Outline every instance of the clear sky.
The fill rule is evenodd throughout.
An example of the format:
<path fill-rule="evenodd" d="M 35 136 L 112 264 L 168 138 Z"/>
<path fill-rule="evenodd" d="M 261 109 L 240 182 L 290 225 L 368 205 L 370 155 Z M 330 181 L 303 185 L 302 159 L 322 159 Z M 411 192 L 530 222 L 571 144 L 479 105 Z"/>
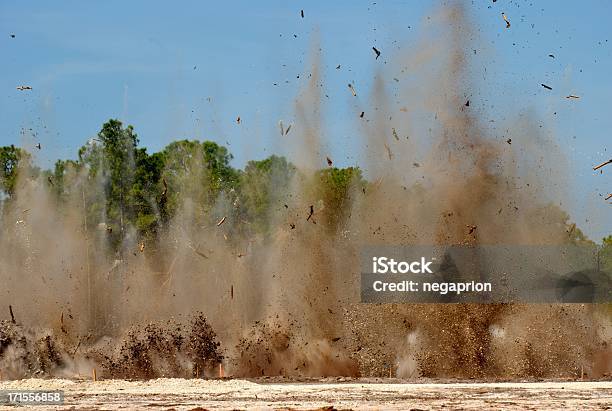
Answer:
<path fill-rule="evenodd" d="M 0 145 L 15 144 L 29 148 L 39 140 L 45 149 L 35 153 L 40 166 L 48 167 L 58 158 L 75 158 L 78 148 L 98 132 L 104 121 L 116 117 L 134 126 L 141 142 L 151 153 L 180 138 L 211 139 L 227 146 L 235 156 L 234 165 L 241 168 L 246 160 L 263 158 L 274 152 L 274 139 L 278 139 L 278 119 L 292 119 L 295 95 L 305 85 L 313 43 L 321 48 L 322 68 L 326 86 L 326 134 L 339 137 L 330 140 L 329 150 L 343 167 L 359 161 L 339 153 L 359 151 L 351 145 L 351 135 L 355 133 L 353 114 L 346 98 L 346 83 L 355 82 L 363 91 L 371 86 L 375 70 L 391 52 L 415 40 L 420 26 L 434 10 L 447 4 L 440 1 L 248 1 L 226 2 L 198 1 L 165 2 L 153 1 L 5 1 L 0 2 L 0 49 L 2 57 L 0 83 Z M 611 157 L 609 149 L 611 138 L 612 56 L 611 1 L 543 1 L 473 0 L 465 3 L 485 47 L 489 49 L 488 78 L 480 85 L 487 98 L 471 104 L 485 108 L 490 116 L 504 117 L 507 112 L 533 112 L 567 155 L 567 191 L 571 194 L 563 206 L 594 240 L 612 232 L 612 206 L 601 197 L 612 190 L 611 166 L 600 175 L 591 171 L 592 166 Z M 376 45 L 383 53 L 383 59 L 375 60 L 371 46 Z M 513 25 L 506 29 L 500 13 L 505 12 Z M 33 91 L 19 92 L 17 85 L 32 85 Z M 568 94 L 580 95 L 579 101 L 563 99 Z M 240 115 L 245 127 L 236 127 L 236 116 Z M 552 85 L 552 92 L 541 88 L 540 83 Z"/>

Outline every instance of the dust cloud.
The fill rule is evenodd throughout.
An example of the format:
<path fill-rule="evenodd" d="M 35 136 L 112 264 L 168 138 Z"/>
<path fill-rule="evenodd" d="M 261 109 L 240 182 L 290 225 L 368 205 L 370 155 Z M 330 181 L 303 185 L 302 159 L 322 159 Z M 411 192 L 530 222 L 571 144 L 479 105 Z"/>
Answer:
<path fill-rule="evenodd" d="M 59 207 L 44 181 L 21 174 L 15 198 L 2 211 L 0 246 L 0 306 L 7 316 L 0 324 L 0 378 L 18 378 L 39 375 L 87 377 L 95 367 L 100 378 L 206 377 L 219 375 L 249 377 L 268 375 L 301 376 L 378 376 L 458 378 L 501 378 L 601 376 L 610 372 L 611 323 L 596 305 L 400 305 L 371 305 L 359 303 L 359 250 L 362 245 L 463 244 L 560 244 L 568 238 L 564 227 L 550 223 L 544 210 L 562 194 L 549 189 L 556 173 L 536 165 L 542 162 L 564 164 L 563 153 L 542 136 L 530 120 L 517 119 L 511 145 L 490 133 L 485 114 L 465 103 L 478 98 L 477 67 L 471 64 L 471 51 L 479 45 L 476 26 L 460 2 L 436 11 L 424 25 L 421 40 L 409 50 L 387 57 L 388 64 L 377 72 L 368 98 L 365 89 L 353 98 L 364 172 L 370 182 L 363 187 L 353 184 L 342 201 L 343 212 L 326 204 L 314 170 L 325 166 L 322 111 L 323 57 L 318 51 L 312 55 L 312 78 L 296 99 L 296 121 L 289 136 L 288 159 L 299 166 L 291 181 L 272 186 L 274 202 L 266 214 L 269 235 L 243 235 L 243 221 L 230 218 L 219 227 L 214 223 L 240 206 L 230 192 L 220 196 L 205 214 L 200 206 L 207 193 L 183 180 L 178 213 L 141 252 L 135 233 L 129 230 L 118 254 L 107 247 L 105 228 L 88 227 L 83 194 L 74 190 L 68 207 Z M 85 174 L 76 176 L 78 183 L 100 188 L 98 195 L 103 199 L 102 181 L 89 181 Z M 197 160 L 186 163 L 190 176 L 206 172 Z M 8 315 L 9 304 L 14 312 L 14 323 Z"/>

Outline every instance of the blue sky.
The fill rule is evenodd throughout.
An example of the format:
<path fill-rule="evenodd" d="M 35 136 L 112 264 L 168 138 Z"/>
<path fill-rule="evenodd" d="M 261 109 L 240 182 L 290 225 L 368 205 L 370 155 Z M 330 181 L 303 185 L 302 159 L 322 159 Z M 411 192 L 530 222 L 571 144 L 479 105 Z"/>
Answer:
<path fill-rule="evenodd" d="M 326 134 L 334 136 L 328 148 L 340 167 L 357 162 L 359 148 L 350 144 L 355 133 L 354 114 L 346 98 L 346 83 L 353 82 L 366 91 L 372 84 L 376 68 L 393 52 L 416 41 L 426 18 L 447 3 L 439 1 L 309 1 L 167 2 L 145 1 L 1 1 L 0 6 L 0 49 L 3 55 L 0 88 L 0 145 L 14 144 L 29 147 L 39 140 L 45 149 L 36 153 L 38 163 L 47 168 L 58 158 L 75 158 L 78 149 L 109 118 L 119 118 L 134 126 L 142 143 L 152 153 L 178 138 L 211 139 L 229 146 L 239 168 L 246 160 L 263 158 L 274 152 L 279 119 L 292 119 L 295 97 L 306 81 L 313 44 L 320 46 L 327 98 L 325 102 Z M 612 233 L 612 208 L 600 196 L 612 190 L 611 168 L 598 176 L 589 167 L 610 158 L 612 115 L 609 100 L 612 95 L 612 32 L 609 21 L 612 3 L 603 0 L 576 2 L 542 1 L 475 0 L 466 4 L 487 55 L 478 61 L 487 70 L 473 104 L 492 118 L 506 119 L 519 112 L 532 113 L 562 149 L 567 158 L 567 201 L 562 204 L 593 239 Z M 375 60 L 371 47 L 375 44 L 383 53 L 383 59 Z M 505 11 L 513 25 L 507 31 L 500 14 Z M 15 87 L 23 84 L 33 86 L 32 92 L 18 92 Z M 570 101 L 563 98 L 566 94 L 577 94 L 582 98 Z M 236 127 L 235 119 L 240 114 L 244 127 Z M 545 91 L 539 83 L 551 84 L 553 91 Z"/>

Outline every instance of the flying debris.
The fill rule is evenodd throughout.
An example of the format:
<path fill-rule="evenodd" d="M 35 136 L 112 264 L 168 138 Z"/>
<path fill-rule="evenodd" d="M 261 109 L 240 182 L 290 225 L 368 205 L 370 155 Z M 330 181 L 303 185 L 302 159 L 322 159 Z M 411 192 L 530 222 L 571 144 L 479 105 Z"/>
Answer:
<path fill-rule="evenodd" d="M 477 226 L 473 225 L 466 225 L 466 226 L 468 229 L 468 234 L 472 234 L 477 228 Z"/>
<path fill-rule="evenodd" d="M 23 86 L 17 86 L 16 89 L 22 91 L 28 90 L 32 90 L 32 87 L 31 86 L 27 86 L 21 85 Z"/>
<path fill-rule="evenodd" d="M 61 312 L 60 321 L 60 329 L 63 333 L 67 334 L 67 330 L 65 329 L 64 320 L 64 314 L 65 313 Z"/>
<path fill-rule="evenodd" d="M 303 8 L 300 12 L 301 16 L 301 18 L 304 18 L 304 13 Z"/>
<path fill-rule="evenodd" d="M 510 145 L 511 145 L 512 141 L 512 140 L 513 139 L 509 138 L 505 141 Z"/>
<path fill-rule="evenodd" d="M 10 34 L 11 39 L 12 38 L 15 38 L 17 36 L 14 34 Z"/>
<path fill-rule="evenodd" d="M 311 205 L 309 207 L 309 214 L 306 220 L 307 221 L 309 221 L 312 217 L 314 213 L 314 207 L 315 206 Z"/>
<path fill-rule="evenodd" d="M 376 55 L 376 59 L 378 59 L 378 58 L 381 54 L 381 53 L 376 47 L 372 47 L 372 48 Z"/>
<path fill-rule="evenodd" d="M 579 99 L 580 97 L 576 95 L 571 94 L 565 97 L 567 99 Z"/>
<path fill-rule="evenodd" d="M 51 186 L 54 186 L 54 184 L 52 180 L 51 176 L 48 176 L 48 181 Z"/>
<path fill-rule="evenodd" d="M 167 183 L 165 179 L 166 178 L 162 178 L 162 183 L 164 188 L 161 195 L 164 197 L 167 195 L 168 188 Z"/>
<path fill-rule="evenodd" d="M 285 132 L 282 120 L 279 120 L 279 127 L 281 136 L 284 136 L 285 134 Z"/>
<path fill-rule="evenodd" d="M 289 125 L 285 131 L 284 135 L 286 135 L 284 136 L 288 135 L 289 131 L 291 130 L 292 124 L 289 124 Z"/>
<path fill-rule="evenodd" d="M 569 234 L 567 235 L 571 237 L 572 234 L 576 228 L 576 224 L 574 223 L 573 223 L 566 232 Z"/>
<path fill-rule="evenodd" d="M 294 223 L 290 223 L 290 227 L 292 230 L 295 229 L 296 225 Z"/>
<path fill-rule="evenodd" d="M 363 118 L 365 113 L 366 112 L 362 111 L 359 116 L 361 118 Z"/>
<path fill-rule="evenodd" d="M 552 90 L 552 87 L 549 86 L 545 84 L 541 83 L 541 86 L 548 90 Z"/>
<path fill-rule="evenodd" d="M 549 54 L 548 56 L 554 59 L 556 57 L 552 54 Z"/>
<path fill-rule="evenodd" d="M 237 124 L 240 124 L 241 123 L 241 119 L 239 115 L 236 120 Z"/>
<path fill-rule="evenodd" d="M 387 152 L 387 153 L 389 160 L 392 160 L 393 156 L 393 154 L 389 146 L 385 143 L 384 142 L 384 146 Z"/>
<path fill-rule="evenodd" d="M 41 144 L 39 143 L 38 142 L 35 146 L 36 148 L 40 150 L 41 148 Z"/>
<path fill-rule="evenodd" d="M 340 63 L 336 68 L 338 71 L 341 67 L 341 66 Z"/>
<path fill-rule="evenodd" d="M 469 107 L 470 105 L 470 100 L 468 99 L 465 104 L 466 107 Z"/>
<path fill-rule="evenodd" d="M 14 324 L 16 324 L 16 322 L 12 307 L 13 306 L 9 305 L 9 310 L 11 318 L 11 322 Z"/>
<path fill-rule="evenodd" d="M 139 250 L 141 253 L 144 252 L 145 246 L 144 242 L 143 242 L 139 244 Z"/>
<path fill-rule="evenodd" d="M 102 231 L 105 231 L 110 234 L 111 232 L 112 234 L 112 228 L 111 226 L 106 224 L 105 222 L 102 222 L 98 224 L 98 229 Z"/>
<path fill-rule="evenodd" d="M 612 164 L 612 159 L 609 160 L 604 162 L 594 167 L 593 168 L 594 171 L 599 169 L 609 164 Z"/>
<path fill-rule="evenodd" d="M 502 13 L 502 16 L 503 18 L 506 23 L 506 27 L 507 29 L 511 27 L 511 23 L 510 22 L 505 14 L 506 13 Z"/>
<path fill-rule="evenodd" d="M 195 253 L 203 258 L 208 259 L 209 257 L 205 254 L 202 252 L 198 250 L 199 246 L 199 245 L 196 247 L 194 247 L 190 244 L 188 244 L 188 247 L 194 251 Z"/>
<path fill-rule="evenodd" d="M 333 165 L 333 161 L 330 159 L 331 158 L 327 156 L 326 158 L 328 166 L 330 167 Z"/>
<path fill-rule="evenodd" d="M 353 96 L 356 97 L 357 95 L 357 94 L 352 84 L 350 84 L 349 82 L 348 87 L 350 90 Z"/>
<path fill-rule="evenodd" d="M 612 194 L 608 194 L 608 195 L 605 199 L 606 201 L 612 199 Z"/>
<path fill-rule="evenodd" d="M 398 141 L 400 140 L 396 130 L 395 128 L 392 128 L 392 133 L 394 138 Z"/>
<path fill-rule="evenodd" d="M 225 222 L 226 218 L 226 216 L 224 216 L 216 225 L 219 227 L 220 226 Z"/>

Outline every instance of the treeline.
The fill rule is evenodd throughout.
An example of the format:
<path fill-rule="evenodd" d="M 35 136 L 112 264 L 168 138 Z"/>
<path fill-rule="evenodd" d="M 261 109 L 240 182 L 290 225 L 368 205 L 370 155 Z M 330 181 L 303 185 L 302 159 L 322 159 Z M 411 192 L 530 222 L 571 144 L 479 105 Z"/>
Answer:
<path fill-rule="evenodd" d="M 42 170 L 32 164 L 32 156 L 26 151 L 13 145 L 0 147 L 0 205 L 9 203 L 18 193 L 17 182 L 36 180 L 47 186 L 57 204 L 57 210 L 70 214 L 74 206 L 85 211 L 85 227 L 90 230 L 105 230 L 111 247 L 117 250 L 127 237 L 135 241 L 152 240 L 179 214 L 189 217 L 189 223 L 201 226 L 212 225 L 224 217 L 230 222 L 225 229 L 235 238 L 269 233 L 273 221 L 273 212 L 286 208 L 296 200 L 292 190 L 299 186 L 302 202 L 293 205 L 301 207 L 300 211 L 307 216 L 309 204 L 317 208 L 317 221 L 322 228 L 334 233 L 350 214 L 352 196 L 369 190 L 369 184 L 358 167 L 337 168 L 331 167 L 319 170 L 313 175 L 303 175 L 293 164 L 283 157 L 273 155 L 263 160 L 247 162 L 243 170 L 231 166 L 232 154 L 223 146 L 211 141 L 182 140 L 172 142 L 159 152 L 149 154 L 145 147 L 139 147 L 138 137 L 132 126 L 124 126 L 119 120 L 111 119 L 103 125 L 98 134 L 79 149 L 77 160 L 58 160 L 52 170 Z M 568 214 L 554 204 L 539 209 L 542 224 L 564 226 L 569 234 L 568 242 L 591 242 L 575 224 L 571 224 Z M 612 236 L 603 240 L 604 248 L 612 250 Z"/>
<path fill-rule="evenodd" d="M 105 229 L 112 247 L 118 248 L 128 235 L 150 240 L 180 212 L 189 212 L 195 224 L 210 224 L 222 216 L 244 224 L 233 224 L 231 229 L 246 235 L 259 233 L 266 234 L 270 228 L 270 209 L 287 204 L 291 184 L 299 170 L 285 158 L 274 155 L 259 161 L 249 161 L 243 170 L 231 167 L 232 154 L 226 148 L 211 141 L 184 140 L 172 142 L 159 152 L 149 154 L 145 148 L 139 146 L 138 136 L 132 126 L 125 127 L 120 121 L 112 119 L 105 123 L 98 134 L 79 149 L 77 160 L 58 160 L 52 170 L 42 170 L 32 165 L 30 153 L 13 145 L 0 148 L 0 201 L 9 201 L 18 194 L 17 185 L 19 173 L 26 173 L 29 179 L 38 179 L 48 186 L 57 202 L 60 209 L 70 212 L 68 205 L 81 205 L 86 211 L 86 222 L 89 229 Z M 346 217 L 346 202 L 352 190 L 365 190 L 367 183 L 358 167 L 330 168 L 318 170 L 310 184 L 305 184 L 311 197 L 324 201 L 323 226 L 332 230 Z"/>

